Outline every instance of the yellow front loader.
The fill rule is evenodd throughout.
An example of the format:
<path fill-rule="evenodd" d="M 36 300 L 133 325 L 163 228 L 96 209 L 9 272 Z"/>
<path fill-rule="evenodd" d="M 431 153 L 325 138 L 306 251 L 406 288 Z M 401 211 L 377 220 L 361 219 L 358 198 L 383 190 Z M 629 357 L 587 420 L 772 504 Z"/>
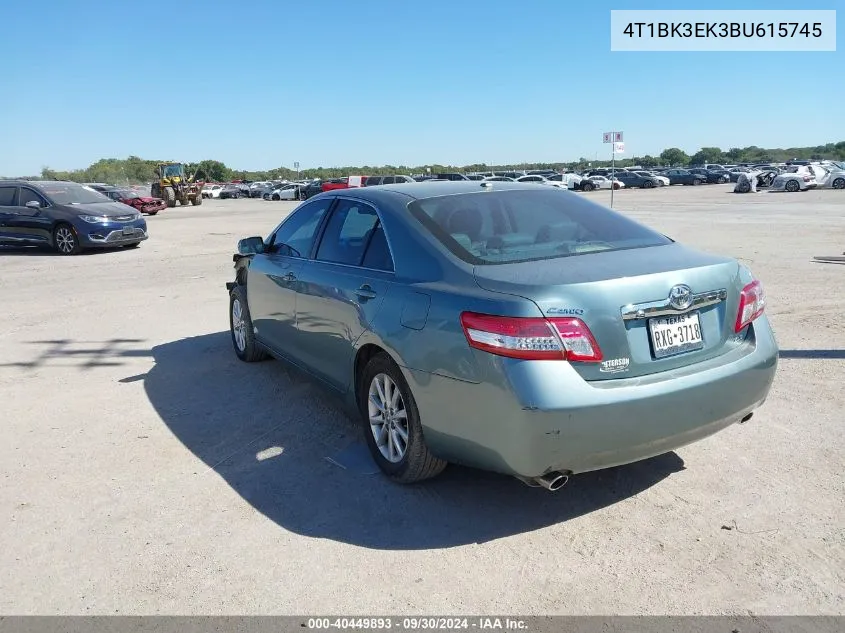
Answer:
<path fill-rule="evenodd" d="M 178 163 L 160 163 L 157 168 L 156 173 L 159 181 L 153 183 L 151 189 L 151 196 L 163 199 L 169 207 L 175 207 L 178 200 L 184 206 L 189 204 L 196 205 L 202 205 L 201 186 L 195 180 L 195 176 L 187 178 L 184 164 Z"/>

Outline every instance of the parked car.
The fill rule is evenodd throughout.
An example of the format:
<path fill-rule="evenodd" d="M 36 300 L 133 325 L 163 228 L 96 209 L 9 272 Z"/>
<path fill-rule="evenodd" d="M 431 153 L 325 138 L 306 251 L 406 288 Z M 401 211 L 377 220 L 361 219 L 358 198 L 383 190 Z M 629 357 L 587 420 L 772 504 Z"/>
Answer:
<path fill-rule="evenodd" d="M 670 169 L 665 171 L 662 175 L 669 178 L 671 185 L 681 184 L 684 185 L 700 185 L 706 180 L 700 175 L 684 169 Z"/>
<path fill-rule="evenodd" d="M 226 184 L 221 190 L 218 197 L 221 199 L 235 199 L 245 197 L 241 186 L 237 184 Z"/>
<path fill-rule="evenodd" d="M 641 175 L 638 173 L 626 171 L 619 172 L 616 172 L 616 178 L 628 188 L 652 188 L 662 186 L 663 184 L 656 176 L 648 175 Z"/>
<path fill-rule="evenodd" d="M 600 175 L 593 175 L 593 176 L 582 178 L 577 189 L 588 192 L 597 189 L 610 189 L 612 185 L 615 190 L 618 190 L 625 187 L 625 184 L 616 177 L 612 182 L 610 178 Z"/>
<path fill-rule="evenodd" d="M 533 175 L 527 175 L 521 176 L 515 179 L 516 182 L 546 184 L 547 180 L 544 176 L 535 174 Z"/>
<path fill-rule="evenodd" d="M 442 180 L 459 181 L 465 181 L 469 179 L 465 176 L 458 173 L 439 173 L 434 176 L 434 178 Z"/>
<path fill-rule="evenodd" d="M 647 177 L 656 179 L 659 183 L 658 186 L 666 186 L 670 184 L 670 181 L 668 177 L 654 173 L 646 171 L 636 171 L 634 173 L 643 177 Z"/>
<path fill-rule="evenodd" d="M 160 198 L 145 196 L 129 189 L 115 188 L 110 188 L 100 192 L 113 200 L 129 206 L 146 215 L 155 215 L 159 212 L 167 208 L 166 202 Z"/>
<path fill-rule="evenodd" d="M 829 164 L 818 167 L 819 171 L 823 172 L 821 176 L 816 175 L 819 188 L 845 189 L 845 169 L 836 164 Z"/>
<path fill-rule="evenodd" d="M 765 314 L 763 288 L 746 267 L 733 259 L 695 251 L 622 215 L 563 189 L 508 182 L 487 190 L 475 182 L 398 185 L 323 193 L 300 206 L 265 237 L 245 238 L 238 243 L 234 281 L 228 283 L 231 339 L 236 356 L 247 363 L 273 356 L 293 362 L 339 393 L 360 422 L 371 454 L 385 475 L 407 484 L 438 475 L 450 461 L 512 475 L 554 491 L 574 474 L 637 461 L 673 450 L 749 418 L 768 396 L 778 363 L 778 347 Z"/>
<path fill-rule="evenodd" d="M 565 184 L 567 188 L 577 190 L 582 179 L 582 177 L 573 173 L 565 173 L 563 174 L 557 173 L 546 177 L 551 182 L 560 182 Z"/>
<path fill-rule="evenodd" d="M 692 173 L 700 175 L 706 184 L 720 184 L 730 182 L 730 173 L 722 169 L 692 168 L 688 170 Z"/>
<path fill-rule="evenodd" d="M 46 181 L 0 180 L 0 243 L 50 246 L 62 255 L 75 255 L 86 249 L 108 247 L 135 247 L 148 238 L 146 222 L 140 212 L 86 186 L 66 181 Z"/>
<path fill-rule="evenodd" d="M 788 167 L 784 172 L 778 174 L 773 180 L 769 189 L 771 191 L 779 191 L 796 192 L 816 188 L 818 185 L 815 172 L 810 166 L 806 165 Z"/>
<path fill-rule="evenodd" d="M 322 183 L 323 181 L 319 179 L 316 179 L 306 184 L 303 185 L 300 190 L 304 201 L 322 192 Z"/>
<path fill-rule="evenodd" d="M 736 168 L 732 168 L 728 170 L 729 178 L 730 182 L 737 182 L 741 174 L 747 173 L 751 170 L 747 168 L 738 167 Z"/>
<path fill-rule="evenodd" d="M 223 185 L 217 184 L 205 184 L 201 190 L 201 194 L 203 198 L 219 198 L 221 193 L 223 189 Z"/>
<path fill-rule="evenodd" d="M 755 192 L 760 189 L 768 189 L 772 184 L 778 174 L 778 170 L 753 170 L 740 174 L 734 188 L 734 193 L 744 193 Z"/>
<path fill-rule="evenodd" d="M 376 186 L 392 184 L 415 183 L 414 179 L 409 176 L 403 175 L 379 175 L 375 176 L 368 176 L 363 184 L 366 186 Z"/>
<path fill-rule="evenodd" d="M 287 184 L 273 190 L 270 195 L 270 199 L 275 201 L 284 200 L 304 200 L 302 192 L 303 185 L 296 183 L 290 183 L 292 184 Z"/>
<path fill-rule="evenodd" d="M 342 178 L 335 178 L 323 181 L 321 188 L 323 192 L 339 189 L 355 188 L 364 186 L 367 178 L 360 176 L 349 176 Z"/>
<path fill-rule="evenodd" d="M 508 177 L 502 176 L 490 176 L 483 178 L 483 181 L 488 182 L 514 182 L 514 179 Z"/>

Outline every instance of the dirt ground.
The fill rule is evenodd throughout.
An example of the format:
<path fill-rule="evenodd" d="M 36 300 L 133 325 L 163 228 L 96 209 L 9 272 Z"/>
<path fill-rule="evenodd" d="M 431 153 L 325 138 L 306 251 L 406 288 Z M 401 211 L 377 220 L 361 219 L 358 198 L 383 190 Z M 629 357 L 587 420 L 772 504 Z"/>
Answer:
<path fill-rule="evenodd" d="M 734 195 L 729 185 L 616 192 L 613 206 L 685 243 L 743 259 L 763 282 L 782 355 L 770 401 L 750 420 L 682 450 L 634 465 L 575 477 L 558 493 L 529 488 L 514 479 L 453 467 L 435 482 L 405 488 L 359 469 L 344 470 L 325 458 L 358 455 L 359 431 L 324 390 L 278 362 L 248 365 L 236 361 L 229 338 L 225 282 L 231 279 L 231 254 L 239 237 L 267 234 L 294 204 L 258 200 L 208 201 L 200 208 L 172 208 L 148 220 L 152 237 L 139 248 L 65 258 L 23 249 L 0 249 L 0 318 L 6 324 L 0 333 L 0 613 L 7 614 L 668 614 L 845 614 L 845 334 L 845 265 L 813 263 L 813 255 L 841 255 L 845 249 L 845 191 Z M 609 203 L 610 192 L 592 192 L 591 198 Z"/>

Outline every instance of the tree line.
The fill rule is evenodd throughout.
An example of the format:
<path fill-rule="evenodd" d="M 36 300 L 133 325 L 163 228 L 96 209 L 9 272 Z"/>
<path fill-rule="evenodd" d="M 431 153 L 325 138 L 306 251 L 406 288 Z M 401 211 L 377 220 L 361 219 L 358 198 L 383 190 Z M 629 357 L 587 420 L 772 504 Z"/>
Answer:
<path fill-rule="evenodd" d="M 503 171 L 531 169 L 579 170 L 584 168 L 610 166 L 612 160 L 592 160 L 581 156 L 578 161 L 550 163 L 525 163 L 517 165 L 490 165 L 482 163 L 462 166 L 439 164 L 420 166 L 407 166 L 403 165 L 320 167 L 297 171 L 283 166 L 263 171 L 248 171 L 232 168 L 220 161 L 210 159 L 186 164 L 186 171 L 202 180 L 220 182 L 235 180 L 275 180 L 299 178 L 317 178 L 324 179 L 342 177 L 352 174 L 371 175 L 414 174 L 430 173 Z M 792 159 L 817 160 L 829 159 L 845 161 L 845 140 L 820 146 L 782 149 L 769 149 L 753 146 L 723 150 L 717 147 L 704 147 L 691 155 L 676 147 L 666 149 L 656 156 L 617 157 L 616 165 L 622 167 L 639 165 L 644 167 L 671 166 L 679 167 L 712 163 L 722 164 L 780 162 Z M 102 159 L 83 169 L 59 171 L 44 167 L 39 175 L 25 177 L 29 179 L 60 180 L 122 184 L 148 183 L 154 180 L 157 163 L 166 161 L 148 160 L 133 155 L 125 159 L 112 158 Z"/>

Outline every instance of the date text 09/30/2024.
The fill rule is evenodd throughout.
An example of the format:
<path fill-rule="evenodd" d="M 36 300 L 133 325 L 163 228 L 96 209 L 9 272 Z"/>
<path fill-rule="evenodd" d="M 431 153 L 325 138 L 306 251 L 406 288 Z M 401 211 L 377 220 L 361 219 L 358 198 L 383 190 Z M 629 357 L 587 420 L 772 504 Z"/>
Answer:
<path fill-rule="evenodd" d="M 309 630 L 397 630 L 403 631 L 422 630 L 527 630 L 527 624 L 523 619 L 504 617 L 327 617 L 321 618 L 308 618 L 306 625 Z"/>

